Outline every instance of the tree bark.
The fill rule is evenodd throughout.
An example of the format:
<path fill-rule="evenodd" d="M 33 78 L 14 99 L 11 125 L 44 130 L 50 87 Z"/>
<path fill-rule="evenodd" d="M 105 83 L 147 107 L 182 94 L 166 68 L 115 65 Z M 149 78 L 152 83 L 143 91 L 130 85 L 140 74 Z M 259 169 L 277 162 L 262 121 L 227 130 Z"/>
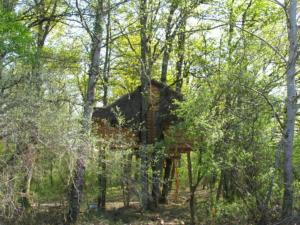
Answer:
<path fill-rule="evenodd" d="M 108 0 L 108 4 L 107 6 L 109 10 L 108 10 L 107 14 L 106 33 L 106 41 L 105 58 L 103 70 L 103 104 L 105 107 L 108 103 L 107 95 L 108 93 L 108 85 L 110 74 L 110 67 L 111 49 L 111 21 L 110 4 L 110 0 Z"/>
<path fill-rule="evenodd" d="M 107 13 L 106 34 L 106 41 L 105 58 L 103 70 L 103 106 L 106 106 L 108 102 L 108 84 L 110 73 L 110 67 L 111 45 L 111 29 L 110 0 L 108 0 L 108 4 L 107 6 L 109 9 Z M 102 151 L 99 151 L 99 167 L 101 168 L 101 172 L 99 176 L 99 191 L 100 191 L 98 199 L 98 205 L 99 209 L 105 210 L 106 200 L 106 187 L 107 183 L 106 168 L 106 156 L 105 148 L 102 148 Z"/>
<path fill-rule="evenodd" d="M 165 46 L 163 54 L 162 64 L 161 75 L 161 82 L 166 83 L 167 79 L 168 64 L 169 62 L 170 54 L 172 50 L 172 48 L 173 38 L 171 34 L 172 28 L 172 21 L 174 14 L 175 11 L 178 5 L 176 1 L 173 1 L 171 5 L 169 14 L 167 20 L 166 30 L 165 41 Z"/>
<path fill-rule="evenodd" d="M 288 35 L 289 45 L 289 55 L 287 64 L 286 69 L 287 69 L 286 78 L 287 95 L 286 104 L 286 117 L 285 128 L 283 136 L 284 163 L 284 191 L 283 200 L 282 217 L 284 218 L 292 216 L 293 212 L 293 174 L 292 170 L 293 166 L 292 162 L 293 152 L 294 131 L 296 114 L 297 109 L 296 108 L 297 98 L 295 78 L 296 72 L 296 63 L 298 56 L 298 43 L 297 30 L 298 32 L 297 23 L 297 0 L 290 0 L 288 7 L 287 18 Z"/>
<path fill-rule="evenodd" d="M 132 163 L 132 153 L 129 153 L 127 156 L 127 160 L 125 161 L 123 167 L 124 165 L 124 172 L 123 187 L 123 191 L 124 205 L 125 207 L 129 207 L 130 206 L 131 188 L 131 181 Z M 126 158 L 126 156 L 123 157 Z"/>
<path fill-rule="evenodd" d="M 101 171 L 99 175 L 99 191 L 98 204 L 98 208 L 102 210 L 105 210 L 106 204 L 106 186 L 107 182 L 106 171 L 106 153 L 105 149 L 103 149 L 99 151 L 99 163 Z"/>
<path fill-rule="evenodd" d="M 103 18 L 103 0 L 98 0 L 97 3 L 95 24 L 94 27 L 94 32 L 92 38 L 91 61 L 91 63 L 88 75 L 88 83 L 87 92 L 85 98 L 84 110 L 83 115 L 83 129 L 85 133 L 89 133 L 91 129 L 91 121 L 95 96 L 95 89 L 99 74 L 100 64 L 100 55 L 102 40 L 103 26 L 102 28 Z"/>
<path fill-rule="evenodd" d="M 141 149 L 140 153 L 141 161 L 140 175 L 141 183 L 141 206 L 143 210 L 147 210 L 149 207 L 150 200 L 149 202 L 148 181 L 148 173 L 149 163 L 147 149 L 147 136 L 146 119 L 148 108 L 148 101 L 149 91 L 151 76 L 151 71 L 149 61 L 149 51 L 147 29 L 148 18 L 147 13 L 147 0 L 140 0 L 140 22 L 141 30 L 140 28 L 141 46 L 141 91 L 142 95 L 141 112 L 141 133 L 140 131 L 141 139 Z"/>
<path fill-rule="evenodd" d="M 84 183 L 85 163 L 84 158 L 79 158 L 81 159 L 77 159 L 76 166 L 75 175 L 74 173 L 73 181 L 71 186 L 69 204 L 68 223 L 74 223 L 77 221 L 80 210 L 81 197 Z"/>
<path fill-rule="evenodd" d="M 182 82 L 183 84 L 182 79 L 183 67 L 185 54 L 185 50 L 186 34 L 185 29 L 186 31 L 186 24 L 187 16 L 185 10 L 186 9 L 182 9 L 183 19 L 182 19 L 179 31 L 178 38 L 178 59 L 176 63 L 176 90 L 177 92 L 181 92 Z"/>
<path fill-rule="evenodd" d="M 88 76 L 88 83 L 87 92 L 85 98 L 83 114 L 82 129 L 84 138 L 89 136 L 91 129 L 91 122 L 93 110 L 94 101 L 95 97 L 95 89 L 99 74 L 100 60 L 100 55 L 102 40 L 102 34 L 103 30 L 102 26 L 104 13 L 103 8 L 103 0 L 98 0 L 97 3 L 96 10 L 95 8 L 96 16 L 94 26 L 94 31 L 92 35 L 91 62 L 89 71 Z M 78 217 L 80 210 L 80 206 L 82 193 L 83 189 L 85 168 L 85 145 L 78 152 L 79 155 L 77 161 L 72 184 L 70 190 L 69 210 L 68 219 L 68 223 L 75 223 Z"/>
<path fill-rule="evenodd" d="M 32 144 L 21 144 L 22 148 L 21 150 L 24 155 L 24 156 L 23 160 L 26 172 L 22 185 L 23 185 L 22 189 L 21 198 L 21 204 L 24 209 L 28 209 L 31 208 L 30 192 L 31 182 L 33 175 L 34 166 L 35 162 L 35 153 Z"/>
<path fill-rule="evenodd" d="M 155 209 L 156 207 L 157 209 L 160 198 L 160 179 L 162 164 L 163 160 L 160 153 L 155 152 L 152 168 L 152 202 Z"/>
<path fill-rule="evenodd" d="M 168 183 L 168 193 L 171 192 L 172 188 L 173 181 L 175 176 L 175 172 L 176 168 L 175 159 L 172 159 L 171 166 L 171 176 Z"/>
<path fill-rule="evenodd" d="M 189 204 L 190 210 L 190 215 L 191 219 L 190 223 L 191 225 L 195 225 L 196 224 L 195 209 L 195 195 L 194 197 L 195 189 L 196 189 L 193 185 L 192 167 L 191 159 L 190 154 L 190 152 L 188 152 L 187 154 L 187 158 L 188 176 L 189 180 L 190 194 Z"/>
<path fill-rule="evenodd" d="M 163 184 L 162 191 L 160 199 L 160 203 L 165 203 L 163 204 L 167 203 L 167 198 L 169 191 L 170 187 L 169 186 L 170 177 L 171 173 L 172 161 L 170 158 L 168 158 L 164 161 L 166 161 L 166 165 L 164 173 L 164 180 Z"/>

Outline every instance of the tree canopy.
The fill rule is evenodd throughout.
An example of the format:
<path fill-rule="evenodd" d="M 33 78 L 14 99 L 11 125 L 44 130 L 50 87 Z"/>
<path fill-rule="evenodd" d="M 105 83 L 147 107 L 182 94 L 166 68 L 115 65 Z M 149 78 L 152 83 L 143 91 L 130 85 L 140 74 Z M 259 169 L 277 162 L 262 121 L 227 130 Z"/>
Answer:
<path fill-rule="evenodd" d="M 0 4 L 0 201 L 0 224 L 161 224 L 166 223 L 183 224 L 299 224 L 300 168 L 298 102 L 299 60 L 298 37 L 299 17 L 297 0 L 87 0 L 26 0 L 22 1 L 2 0 Z M 95 112 L 101 113 L 101 119 L 95 120 Z"/>

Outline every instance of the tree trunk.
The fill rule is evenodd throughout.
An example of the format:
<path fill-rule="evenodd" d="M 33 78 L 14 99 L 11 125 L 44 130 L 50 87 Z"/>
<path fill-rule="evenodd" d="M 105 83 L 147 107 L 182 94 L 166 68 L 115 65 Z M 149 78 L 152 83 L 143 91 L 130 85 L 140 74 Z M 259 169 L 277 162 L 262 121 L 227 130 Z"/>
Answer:
<path fill-rule="evenodd" d="M 23 180 L 22 184 L 21 203 L 23 208 L 26 209 L 32 208 L 31 207 L 30 192 L 31 182 L 33 175 L 35 161 L 36 155 L 35 148 L 34 150 L 33 144 L 22 143 L 18 143 L 19 147 L 18 151 L 21 151 L 21 154 L 23 154 L 22 162 L 23 161 L 26 173 Z"/>
<path fill-rule="evenodd" d="M 140 173 L 141 185 L 141 205 L 143 210 L 149 209 L 149 203 L 148 180 L 148 173 L 149 163 L 147 149 L 147 135 L 146 120 L 148 108 L 148 101 L 149 91 L 151 76 L 151 71 L 149 61 L 149 50 L 147 30 L 148 17 L 147 6 L 147 0 L 140 0 L 140 23 L 141 29 L 140 33 L 141 41 L 141 90 L 142 94 L 141 113 L 141 133 L 140 131 L 141 139 L 141 149 L 140 153 L 141 163 Z"/>
<path fill-rule="evenodd" d="M 179 187 L 179 178 L 178 167 L 178 163 L 177 159 L 175 160 L 174 161 L 174 166 L 175 182 L 175 186 L 174 197 L 174 201 L 178 202 L 176 201 L 178 201 Z"/>
<path fill-rule="evenodd" d="M 32 163 L 26 168 L 27 170 L 27 172 L 24 178 L 23 185 L 24 183 L 24 186 L 22 190 L 21 197 L 21 204 L 24 209 L 29 209 L 31 208 L 30 191 L 31 182 L 33 175 L 33 165 Z"/>
<path fill-rule="evenodd" d="M 176 63 L 176 90 L 177 92 L 181 92 L 182 83 L 183 64 L 184 64 L 185 51 L 186 33 L 185 34 L 186 26 L 186 22 L 187 18 L 186 14 L 185 9 L 182 9 L 183 13 L 183 19 L 182 19 L 179 31 L 178 38 L 178 60 Z"/>
<path fill-rule="evenodd" d="M 77 221 L 79 213 L 80 213 L 80 206 L 82 193 L 84 182 L 85 163 L 84 159 L 80 158 L 78 158 L 76 164 L 76 168 L 71 187 L 70 194 L 69 206 L 68 221 L 70 223 L 74 223 Z"/>
<path fill-rule="evenodd" d="M 107 96 L 108 94 L 108 83 L 110 74 L 110 70 L 111 42 L 111 28 L 110 13 L 110 9 L 109 9 L 107 13 L 106 34 L 106 43 L 105 58 L 103 70 L 103 106 L 106 106 L 108 102 Z M 101 172 L 99 176 L 99 191 L 100 191 L 98 199 L 98 205 L 99 209 L 105 210 L 106 200 L 106 188 L 107 182 L 106 169 L 106 165 L 105 148 L 102 148 L 102 151 L 99 151 L 99 163 L 101 170 Z M 106 7 L 110 8 L 110 4 L 110 0 L 108 0 L 108 6 Z"/>
<path fill-rule="evenodd" d="M 223 173 L 224 173 L 222 169 L 221 171 L 220 178 L 217 190 L 216 197 L 216 202 L 218 202 L 221 196 L 222 192 L 223 177 L 224 177 Z"/>
<path fill-rule="evenodd" d="M 127 160 L 125 161 L 123 167 L 124 165 L 124 171 L 123 188 L 123 193 L 124 205 L 125 207 L 129 207 L 130 204 L 131 184 L 132 186 L 131 181 L 132 161 L 132 156 L 133 156 L 130 152 L 127 156 Z"/>
<path fill-rule="evenodd" d="M 280 162 L 280 158 L 282 146 L 282 141 L 280 141 L 279 145 L 276 151 L 275 156 L 274 166 L 275 170 L 272 173 L 272 174 L 268 189 L 264 200 L 263 200 L 260 212 L 260 218 L 258 222 L 258 225 L 268 224 L 269 222 L 268 223 L 269 204 L 272 196 L 276 173 L 278 171 Z"/>
<path fill-rule="evenodd" d="M 155 209 L 156 207 L 157 209 L 160 198 L 160 181 L 161 173 L 162 161 L 161 154 L 155 152 L 154 161 L 152 167 L 152 202 Z"/>
<path fill-rule="evenodd" d="M 168 64 L 169 62 L 170 54 L 172 50 L 172 48 L 173 38 L 171 34 L 172 28 L 172 21 L 174 14 L 175 11 L 178 5 L 176 1 L 173 1 L 171 5 L 169 14 L 167 20 L 166 30 L 165 41 L 165 45 L 164 49 L 162 62 L 161 77 L 161 82 L 166 83 L 167 79 Z"/>
<path fill-rule="evenodd" d="M 164 175 L 164 179 L 162 191 L 160 199 L 160 203 L 165 203 L 163 204 L 167 203 L 167 198 L 169 191 L 169 183 L 171 172 L 172 164 L 172 160 L 169 158 L 167 158 L 166 161 L 166 165 Z"/>
<path fill-rule="evenodd" d="M 284 191 L 283 200 L 282 217 L 284 218 L 292 216 L 293 206 L 293 175 L 292 170 L 293 166 L 292 164 L 293 150 L 294 132 L 296 112 L 296 108 L 297 98 L 295 78 L 296 72 L 296 63 L 298 56 L 298 45 L 297 30 L 298 32 L 297 23 L 297 0 L 290 0 L 287 14 L 288 16 L 287 20 L 289 47 L 289 55 L 287 64 L 286 83 L 287 88 L 286 111 L 286 117 L 285 128 L 283 138 L 284 162 Z"/>
<path fill-rule="evenodd" d="M 106 33 L 106 41 L 105 58 L 103 70 L 103 79 L 104 83 L 103 88 L 103 105 L 106 106 L 108 102 L 107 96 L 108 92 L 108 83 L 110 75 L 110 67 L 111 49 L 111 21 L 110 4 L 110 0 L 108 0 L 108 4 L 107 6 L 109 9 L 107 13 Z"/>
<path fill-rule="evenodd" d="M 100 53 L 102 41 L 102 34 L 103 30 L 102 26 L 103 20 L 103 0 L 98 0 L 97 2 L 95 23 L 94 24 L 94 31 L 92 35 L 91 61 L 90 67 L 88 75 L 88 81 L 87 92 L 85 97 L 83 117 L 82 126 L 82 130 L 85 138 L 90 135 L 91 125 L 91 121 L 95 96 L 95 89 L 98 78 L 99 73 L 100 57 Z M 75 223 L 78 217 L 80 210 L 80 206 L 82 193 L 83 189 L 85 168 L 85 150 L 86 146 L 81 147 L 78 153 L 79 155 L 77 161 L 72 184 L 70 190 L 69 210 L 68 221 L 70 223 Z"/>
<path fill-rule="evenodd" d="M 190 191 L 190 197 L 189 201 L 190 213 L 191 220 L 190 223 L 191 225 L 195 225 L 196 224 L 195 209 L 195 199 L 194 194 L 196 189 L 193 185 L 192 169 L 192 165 L 191 161 L 190 152 L 188 152 L 187 155 L 187 159 L 188 175 Z"/>
<path fill-rule="evenodd" d="M 171 192 L 172 188 L 172 184 L 175 176 L 176 165 L 175 164 L 175 159 L 173 159 L 171 165 L 172 163 L 171 168 L 171 178 L 169 179 L 168 188 L 168 193 Z"/>
<path fill-rule="evenodd" d="M 105 210 L 106 204 L 106 185 L 107 181 L 106 174 L 106 153 L 105 149 L 103 149 L 99 151 L 99 163 L 101 171 L 99 175 L 99 191 L 98 204 L 98 208 L 102 210 Z"/>

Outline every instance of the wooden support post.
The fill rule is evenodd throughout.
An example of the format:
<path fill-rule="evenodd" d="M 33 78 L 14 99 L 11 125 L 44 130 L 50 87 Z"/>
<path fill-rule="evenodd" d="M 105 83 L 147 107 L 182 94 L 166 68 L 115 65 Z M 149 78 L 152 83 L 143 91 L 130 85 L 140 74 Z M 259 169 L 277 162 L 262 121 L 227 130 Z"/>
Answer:
<path fill-rule="evenodd" d="M 106 172 L 107 174 L 106 159 L 106 149 L 104 148 L 100 148 L 99 153 L 99 168 L 101 172 L 100 172 L 98 180 L 99 182 L 99 188 L 98 205 L 98 209 L 101 210 L 105 210 L 106 204 L 106 195 L 107 181 Z"/>
<path fill-rule="evenodd" d="M 178 168 L 178 163 L 177 159 L 174 159 L 174 163 L 175 175 L 175 188 L 174 197 L 174 201 L 178 201 L 179 185 L 179 175 L 178 170 L 177 166 Z"/>
<path fill-rule="evenodd" d="M 122 183 L 123 189 L 123 199 L 124 205 L 125 207 L 129 207 L 130 203 L 131 191 L 131 179 L 132 161 L 132 153 L 129 153 L 126 158 L 126 155 L 123 157 L 128 159 L 125 161 L 123 166 L 124 166 L 123 170 L 124 172 L 123 185 Z"/>
<path fill-rule="evenodd" d="M 172 159 L 170 158 L 166 158 L 165 163 L 166 164 L 165 166 L 164 179 L 162 191 L 160 199 L 160 203 L 166 204 L 167 202 L 167 198 L 169 191 L 171 182 L 170 181 L 171 171 L 172 163 Z"/>
<path fill-rule="evenodd" d="M 187 152 L 187 162 L 188 176 L 189 180 L 190 194 L 189 204 L 190 208 L 190 212 L 191 220 L 190 224 L 193 225 L 197 224 L 196 223 L 195 208 L 195 193 L 197 185 L 194 186 L 193 183 L 192 169 L 192 165 L 191 161 L 190 152 Z"/>
<path fill-rule="evenodd" d="M 175 174 L 175 163 L 174 165 L 175 161 L 176 160 L 172 159 L 171 158 L 172 162 L 171 177 L 169 181 L 168 187 L 169 187 L 168 191 L 171 192 L 174 178 Z"/>
<path fill-rule="evenodd" d="M 179 187 L 179 180 L 178 167 L 177 169 L 178 165 L 178 161 L 177 159 L 178 155 L 180 155 L 180 153 L 178 153 L 178 150 L 176 146 L 175 151 L 174 155 L 175 157 L 173 164 L 174 164 L 175 180 L 175 186 L 174 199 L 175 203 L 178 199 Z"/>

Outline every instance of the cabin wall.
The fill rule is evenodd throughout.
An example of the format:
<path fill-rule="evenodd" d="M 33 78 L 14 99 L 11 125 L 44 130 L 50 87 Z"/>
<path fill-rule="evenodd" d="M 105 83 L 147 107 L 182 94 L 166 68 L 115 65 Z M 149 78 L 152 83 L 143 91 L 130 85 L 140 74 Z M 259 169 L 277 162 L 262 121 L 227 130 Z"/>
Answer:
<path fill-rule="evenodd" d="M 103 120 L 96 120 L 98 121 L 94 121 L 94 132 L 98 135 L 100 139 L 99 141 L 107 147 L 109 146 L 109 149 L 114 150 L 119 150 L 134 149 L 138 148 L 138 144 L 139 142 L 138 138 L 137 133 L 126 127 L 115 127 L 110 125 L 107 121 Z"/>
<path fill-rule="evenodd" d="M 157 87 L 152 85 L 151 84 L 149 94 L 150 92 L 149 99 L 149 107 L 146 118 L 146 127 L 148 131 L 147 133 L 148 135 L 147 139 L 148 143 L 149 144 L 153 144 L 156 140 L 158 138 L 157 135 L 159 127 L 157 123 L 157 117 L 159 113 L 160 92 L 160 89 Z"/>
<path fill-rule="evenodd" d="M 123 96 L 107 107 L 95 109 L 93 116 L 94 123 L 97 127 L 96 131 L 103 140 L 101 141 L 107 140 L 107 142 L 114 141 L 115 143 L 111 145 L 114 149 L 132 146 L 137 149 L 140 142 L 139 138 L 140 126 L 140 117 L 141 91 L 139 87 L 133 92 Z M 147 143 L 152 144 L 163 138 L 171 138 L 175 135 L 174 142 L 168 147 L 171 155 L 175 152 L 181 153 L 190 151 L 191 147 L 190 142 L 185 143 L 186 139 L 183 134 L 176 134 L 168 132 L 169 126 L 179 121 L 177 117 L 171 113 L 176 107 L 173 101 L 176 99 L 178 100 L 182 100 L 182 96 L 163 84 L 152 81 L 150 86 L 148 104 L 149 106 L 146 117 L 146 127 L 148 130 L 147 135 Z M 117 122 L 115 113 L 118 111 L 124 117 L 125 123 L 120 127 Z"/>

